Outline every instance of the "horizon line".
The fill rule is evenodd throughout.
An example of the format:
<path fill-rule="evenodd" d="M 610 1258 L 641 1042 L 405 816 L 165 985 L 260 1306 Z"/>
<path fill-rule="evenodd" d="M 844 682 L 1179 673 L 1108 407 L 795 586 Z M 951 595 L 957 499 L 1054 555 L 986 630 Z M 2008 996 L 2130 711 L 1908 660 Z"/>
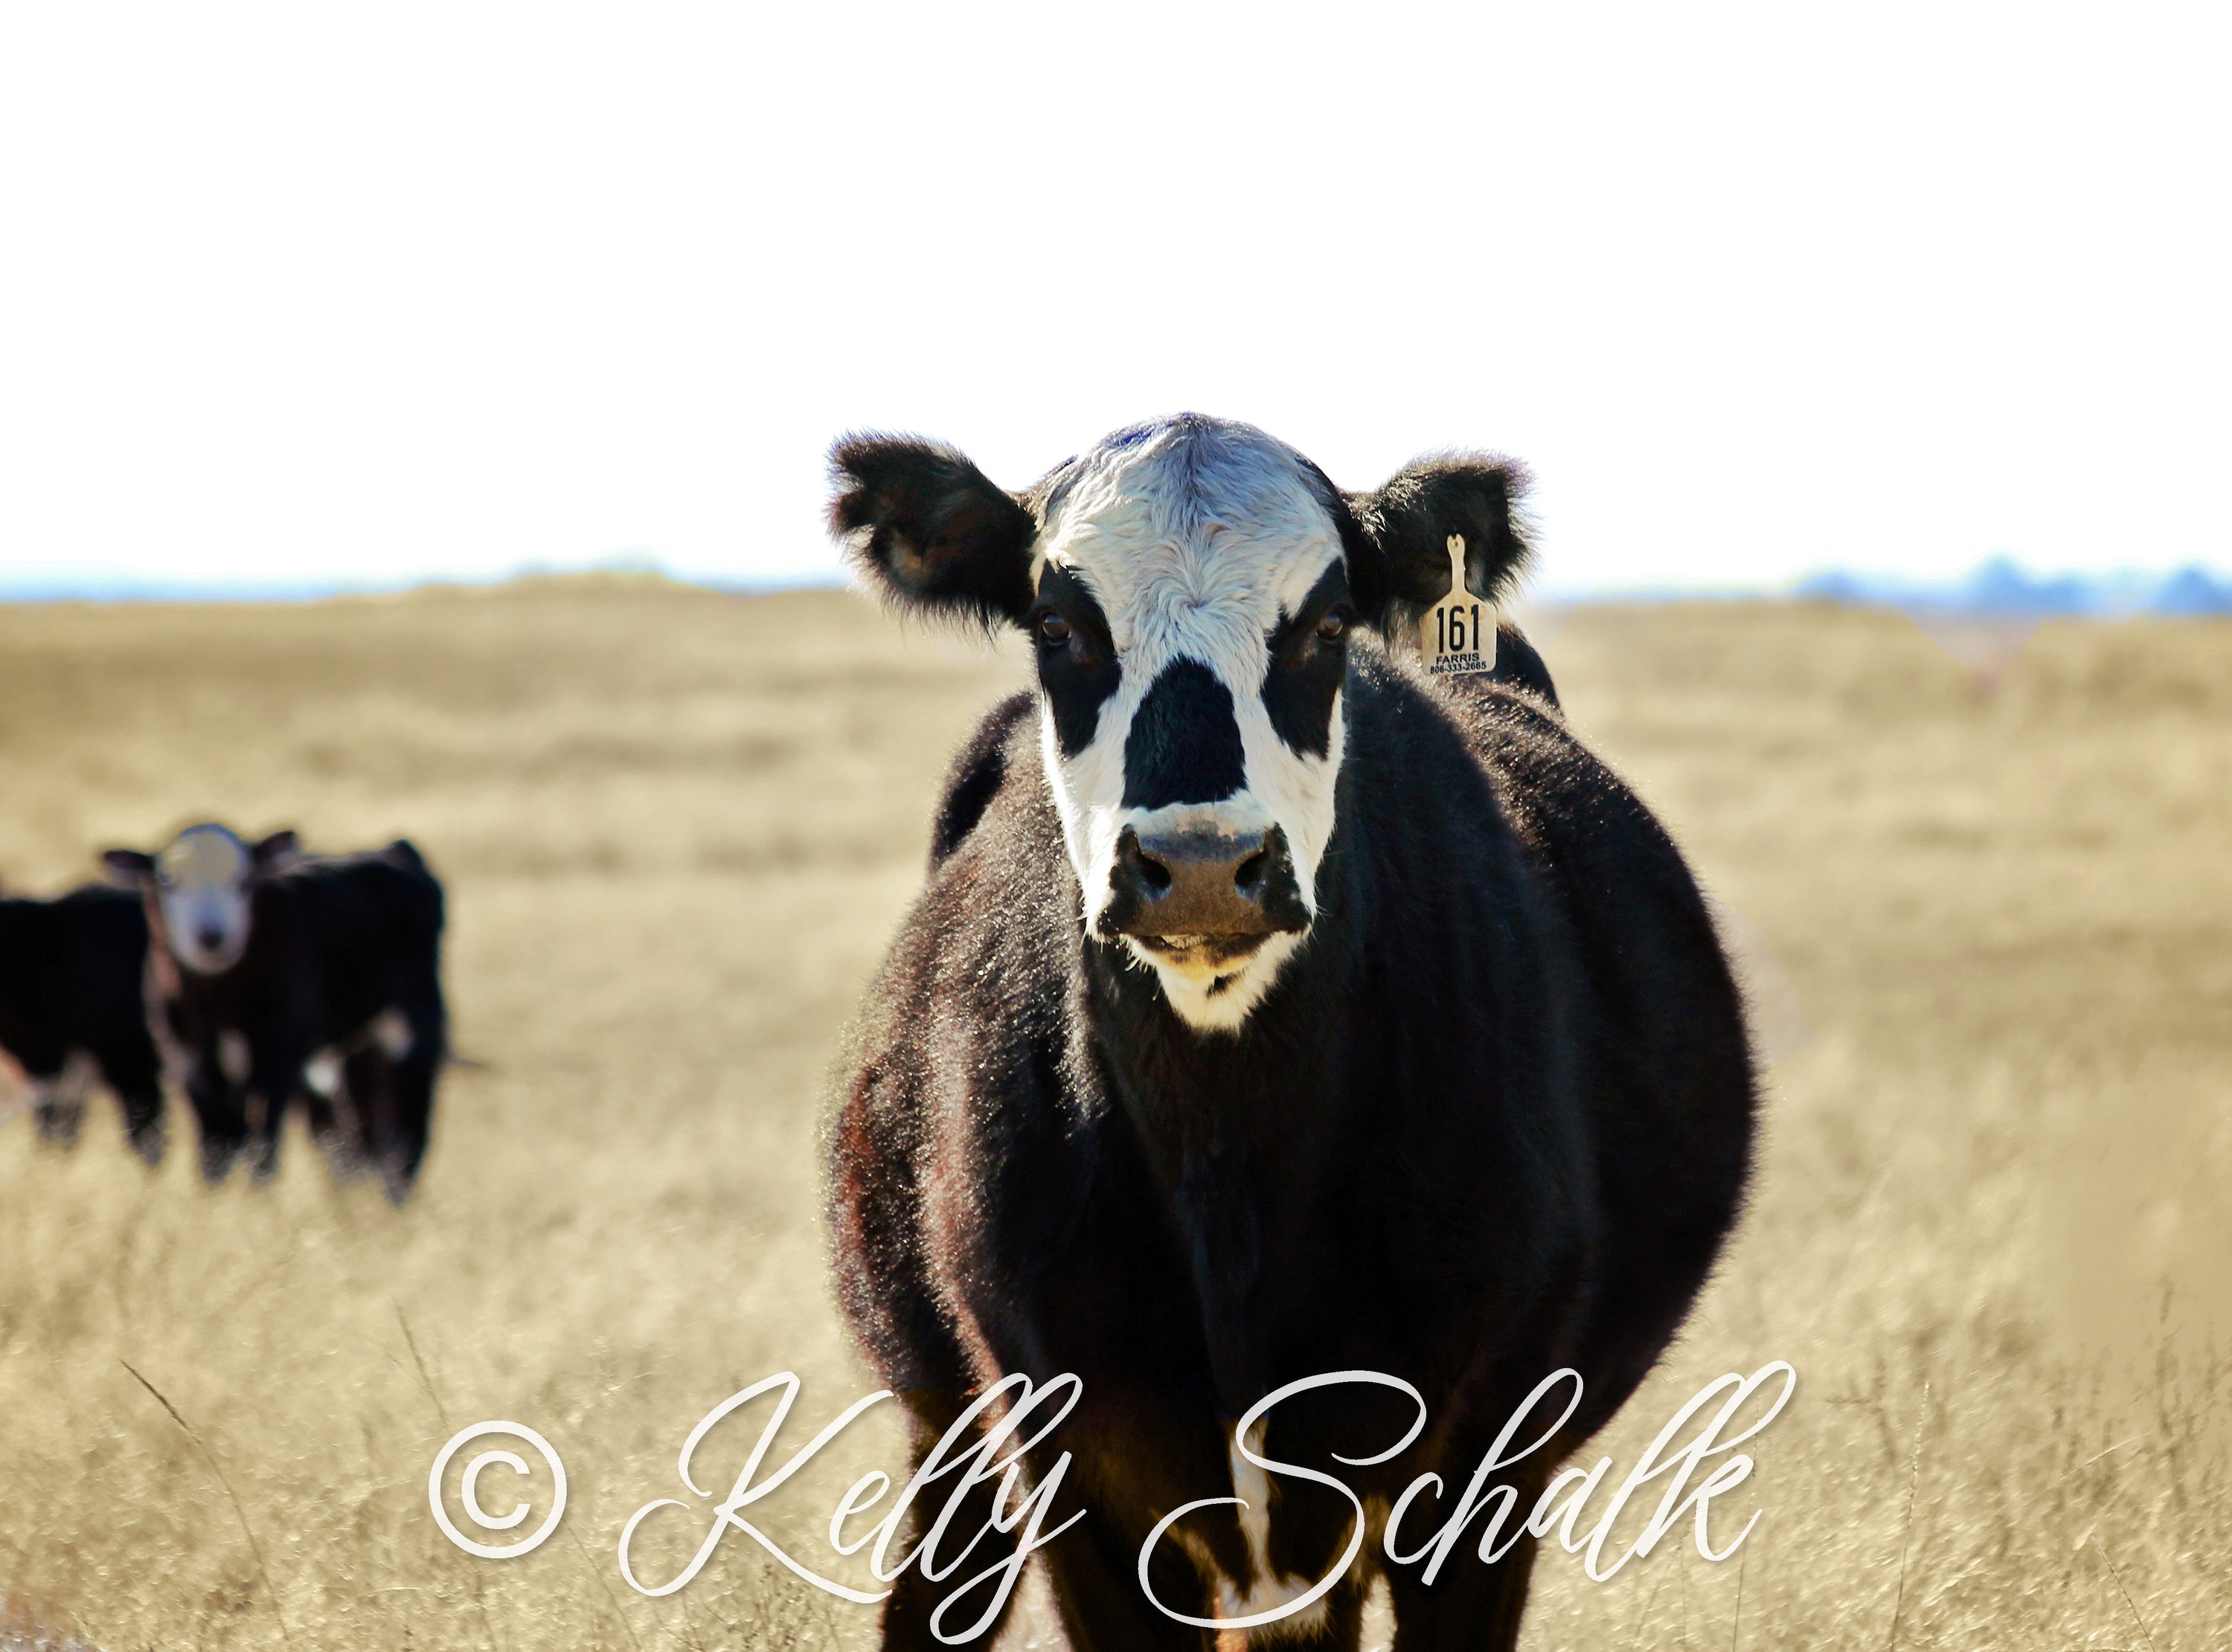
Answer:
<path fill-rule="evenodd" d="M 2031 572 L 2012 555 L 1999 551 L 1953 575 L 1924 576 L 1846 567 L 1818 567 L 1775 582 L 1718 581 L 1583 586 L 1542 582 L 1522 589 L 1508 606 L 1555 607 L 1594 604 L 1825 599 L 1850 606 L 2109 614 L 2147 611 L 2153 599 L 2179 586 L 2216 599 L 2205 612 L 2232 612 L 2232 572 L 2197 559 L 2150 567 L 2126 565 L 2095 571 Z M 156 573 L 114 564 L 0 563 L 0 604 L 26 606 L 60 603 L 284 604 L 399 595 L 439 590 L 486 590 L 540 580 L 639 576 L 736 597 L 847 588 L 850 580 L 842 565 L 759 576 L 673 568 L 654 557 L 620 556 L 579 565 L 529 563 L 484 573 L 414 572 L 386 577 L 341 574 L 194 576 Z"/>

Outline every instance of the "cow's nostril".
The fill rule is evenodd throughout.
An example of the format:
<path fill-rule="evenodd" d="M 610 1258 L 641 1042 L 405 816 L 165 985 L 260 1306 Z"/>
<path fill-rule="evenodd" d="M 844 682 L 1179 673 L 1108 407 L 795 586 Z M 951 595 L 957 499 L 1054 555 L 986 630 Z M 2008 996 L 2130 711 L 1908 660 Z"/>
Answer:
<path fill-rule="evenodd" d="M 1300 931 L 1307 926 L 1283 835 L 1275 826 L 1267 832 L 1222 832 L 1196 828 L 1143 838 L 1127 827 L 1119 837 L 1108 904 L 1100 918 L 1105 934 L 1165 940 L 1177 936 L 1189 949 L 1208 936 L 1228 944 L 1226 957 L 1236 956 L 1268 933 Z"/>

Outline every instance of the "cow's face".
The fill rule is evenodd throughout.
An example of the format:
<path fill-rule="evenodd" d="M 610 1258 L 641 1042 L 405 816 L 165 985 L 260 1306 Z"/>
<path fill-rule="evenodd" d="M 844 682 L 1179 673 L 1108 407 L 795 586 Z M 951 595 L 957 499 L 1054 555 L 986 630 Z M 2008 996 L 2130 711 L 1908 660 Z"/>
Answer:
<path fill-rule="evenodd" d="M 1117 437 L 1067 467 L 1041 490 L 1041 528 L 1035 543 L 1035 599 L 1023 619 L 1036 651 L 1044 763 L 1081 888 L 1087 926 L 1156 971 L 1174 1008 L 1197 1027 L 1237 1027 L 1306 933 L 1315 911 L 1316 872 L 1333 826 L 1347 629 L 1356 619 L 1331 492 L 1293 453 L 1252 430 L 1189 422 Z"/>
<path fill-rule="evenodd" d="M 1431 539 L 1422 574 L 1401 565 L 1411 538 L 1426 547 L 1454 490 L 1465 528 L 1482 534 L 1481 496 L 1494 493 L 1493 534 L 1481 535 L 1487 589 L 1511 574 L 1523 552 L 1509 525 L 1512 471 L 1492 462 L 1447 460 L 1405 472 L 1374 496 L 1342 496 L 1308 461 L 1253 427 L 1189 416 L 1118 432 L 1014 498 L 1001 493 L 956 453 L 921 442 L 863 439 L 840 444 L 834 522 L 868 573 L 905 602 L 1019 624 L 1035 651 L 1043 763 L 1081 891 L 1085 926 L 1155 972 L 1174 1011 L 1200 1030 L 1237 1029 L 1307 936 L 1318 911 L 1318 873 L 1336 823 L 1336 782 L 1346 744 L 1341 702 L 1352 627 L 1401 621 L 1448 587 L 1447 537 Z"/>
<path fill-rule="evenodd" d="M 188 827 L 153 855 L 131 851 L 110 851 L 104 858 L 113 875 L 141 889 L 147 899 L 155 935 L 180 965 L 199 975 L 219 975 L 237 962 L 249 944 L 254 891 L 258 881 L 295 853 L 295 833 L 280 832 L 251 846 L 223 825 L 211 823 Z"/>

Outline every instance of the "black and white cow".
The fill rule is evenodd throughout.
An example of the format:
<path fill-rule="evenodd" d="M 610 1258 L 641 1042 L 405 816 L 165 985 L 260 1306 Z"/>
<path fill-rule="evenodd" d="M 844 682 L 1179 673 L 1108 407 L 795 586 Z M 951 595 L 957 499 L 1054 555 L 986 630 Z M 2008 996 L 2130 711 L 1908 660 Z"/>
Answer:
<path fill-rule="evenodd" d="M 124 891 L 91 884 L 53 899 L 0 898 L 0 1046 L 22 1066 L 32 1086 L 34 1109 L 42 1137 L 65 1145 L 75 1143 L 84 1112 L 86 1092 L 96 1077 L 117 1097 L 132 1146 L 150 1166 L 159 1163 L 165 1146 L 160 1058 L 149 1031 L 143 982 L 149 933 L 140 900 Z"/>
<path fill-rule="evenodd" d="M 249 845 L 220 824 L 187 828 L 156 853 L 114 849 L 105 858 L 113 875 L 141 891 L 150 936 L 151 997 L 200 1125 L 204 1175 L 218 1182 L 244 1150 L 259 1178 L 273 1173 L 285 1110 L 301 1094 L 315 1133 L 343 1173 L 369 1163 L 399 1204 L 411 1191 L 425 1150 L 437 1077 L 447 1052 L 447 1020 L 438 978 L 444 892 L 414 846 L 403 839 L 369 853 L 328 857 L 302 854 L 291 831 Z"/>
<path fill-rule="evenodd" d="M 1510 1472 L 1522 1519 L 1554 1466 L 1618 1409 L 1674 1337 L 1740 1208 L 1749 1166 L 1755 1090 L 1738 995 L 1699 892 L 1665 831 L 1566 727 L 1539 685 L 1428 675 L 1405 657 L 1421 612 L 1448 592 L 1453 538 L 1476 592 L 1507 591 L 1528 554 L 1514 511 L 1522 479 L 1508 463 L 1457 455 L 1415 464 L 1372 493 L 1344 495 L 1293 450 L 1249 426 L 1191 416 L 1125 430 L 1011 496 L 946 446 L 864 437 L 838 445 L 833 524 L 870 584 L 905 608 L 1022 628 L 1035 651 L 1037 689 L 994 710 L 948 781 L 928 881 L 869 994 L 829 1141 L 830 1210 L 840 1300 L 868 1359 L 909 1403 L 918 1461 L 974 1396 L 1012 1374 L 1082 1378 L 1080 1406 L 1035 1460 L 1074 1453 L 1058 1516 L 1085 1512 L 1044 1553 L 1068 1635 L 1079 1648 L 1206 1647 L 1212 1637 L 1151 1604 L 1137 1571 L 1155 1523 L 1179 1506 L 1218 1496 L 1151 1551 L 1147 1578 L 1161 1607 L 1204 1620 L 1271 1611 L 1334 1569 L 1352 1532 L 1348 1501 L 1313 1480 L 1268 1474 L 1235 1448 L 1233 1421 L 1288 1382 L 1366 1370 L 1416 1385 L 1431 1426 L 1392 1459 L 1416 1408 L 1393 1390 L 1350 1384 L 1281 1403 L 1257 1455 L 1334 1474 L 1356 1492 L 1370 1529 L 1355 1571 L 1277 1632 L 1305 1645 L 1353 1646 L 1372 1572 L 1387 1577 L 1402 1647 L 1510 1648 L 1526 1598 L 1532 1539 L 1493 1563 L 1453 1564 L 1433 1583 L 1380 1557 L 1390 1500 L 1428 1472 L 1444 1488 L 1407 1511 L 1405 1543 L 1440 1522 L 1522 1398 L 1560 1367 L 1582 1374 L 1586 1400 L 1554 1445 Z M 886 1646 L 932 1646 L 931 1613 L 970 1559 L 939 1584 L 909 1569 L 885 1607 Z"/>

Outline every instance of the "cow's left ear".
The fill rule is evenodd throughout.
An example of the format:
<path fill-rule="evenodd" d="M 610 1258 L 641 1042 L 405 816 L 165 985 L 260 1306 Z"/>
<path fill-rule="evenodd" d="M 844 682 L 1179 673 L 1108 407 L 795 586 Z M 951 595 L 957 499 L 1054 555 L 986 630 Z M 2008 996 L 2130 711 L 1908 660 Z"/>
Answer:
<path fill-rule="evenodd" d="M 1415 461 L 1375 491 L 1345 496 L 1363 544 L 1352 549 L 1350 579 L 1353 594 L 1368 621 L 1384 632 L 1406 625 L 1450 591 L 1450 539 L 1457 535 L 1463 540 L 1467 584 L 1478 596 L 1499 601 L 1511 594 L 1531 555 L 1521 506 L 1529 481 L 1524 469 L 1513 461 L 1489 455 L 1453 454 Z"/>
<path fill-rule="evenodd" d="M 297 832 L 290 828 L 271 833 L 255 844 L 250 851 L 251 863 L 258 872 L 269 872 L 283 870 L 286 865 L 298 857 L 301 852 Z"/>
<path fill-rule="evenodd" d="M 841 439 L 831 450 L 834 496 L 827 517 L 832 533 L 845 544 L 848 558 L 882 594 L 910 609 L 964 617 L 985 625 L 1020 622 L 1035 600 L 1028 553 L 1038 531 L 1037 520 L 1018 500 L 997 488 L 965 456 L 944 444 L 916 437 L 859 435 Z"/>
<path fill-rule="evenodd" d="M 141 889 L 155 872 L 154 857 L 146 852 L 122 849 L 111 849 L 102 853 L 101 861 L 109 880 L 119 886 L 134 890 Z"/>

